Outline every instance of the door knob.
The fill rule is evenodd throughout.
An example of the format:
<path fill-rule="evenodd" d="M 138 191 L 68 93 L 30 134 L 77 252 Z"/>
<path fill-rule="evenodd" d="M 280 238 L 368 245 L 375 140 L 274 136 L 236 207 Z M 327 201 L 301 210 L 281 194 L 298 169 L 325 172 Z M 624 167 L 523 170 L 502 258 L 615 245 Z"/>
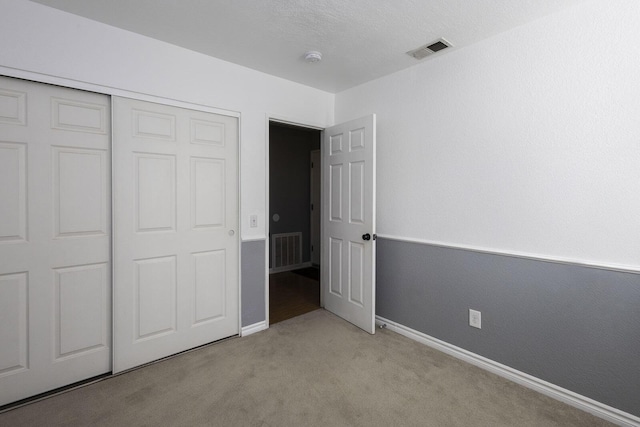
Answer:
<path fill-rule="evenodd" d="M 371 235 L 368 233 L 367 233 L 362 236 L 362 239 L 366 241 L 372 240 L 371 239 Z"/>

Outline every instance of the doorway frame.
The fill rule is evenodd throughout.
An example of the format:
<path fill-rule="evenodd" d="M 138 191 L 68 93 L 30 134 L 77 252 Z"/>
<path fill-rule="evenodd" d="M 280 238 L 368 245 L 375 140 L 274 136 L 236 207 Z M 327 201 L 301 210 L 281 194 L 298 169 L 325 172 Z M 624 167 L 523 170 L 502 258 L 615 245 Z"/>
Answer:
<path fill-rule="evenodd" d="M 322 148 L 310 151 L 309 160 L 311 168 L 310 173 L 310 199 L 312 207 L 312 212 L 310 215 L 311 224 L 310 231 L 310 240 L 309 244 L 311 256 L 311 264 L 313 265 L 315 254 L 317 253 L 318 264 L 321 264 L 322 253 L 321 249 L 322 235 L 321 231 L 322 219 L 322 170 L 321 166 L 322 162 Z M 318 166 L 317 170 L 319 175 L 318 182 L 314 184 L 314 167 L 313 157 L 316 152 L 318 157 L 316 162 Z M 316 251 L 313 246 L 314 240 L 314 220 L 313 215 L 319 215 L 317 223 L 316 237 L 318 242 Z M 317 206 L 313 203 L 315 192 L 319 192 L 319 196 Z M 321 131 L 321 136 L 320 147 L 322 147 L 322 139 L 323 135 Z"/>
<path fill-rule="evenodd" d="M 313 130 L 317 130 L 321 132 L 321 137 L 320 150 L 323 151 L 323 146 L 322 142 L 324 134 L 324 130 L 331 125 L 324 125 L 290 117 L 286 117 L 281 115 L 267 113 L 265 117 L 265 139 L 266 143 L 265 152 L 265 213 L 264 217 L 265 231 L 265 315 L 265 324 L 268 329 L 270 325 L 269 311 L 270 305 L 269 282 L 269 257 L 271 251 L 269 247 L 270 223 L 270 134 L 269 128 L 271 122 L 285 124 Z M 320 307 L 324 307 L 322 291 L 322 280 L 320 280 Z M 321 169 L 321 192 L 323 185 Z M 320 263 L 322 266 L 322 251 L 321 253 Z"/>

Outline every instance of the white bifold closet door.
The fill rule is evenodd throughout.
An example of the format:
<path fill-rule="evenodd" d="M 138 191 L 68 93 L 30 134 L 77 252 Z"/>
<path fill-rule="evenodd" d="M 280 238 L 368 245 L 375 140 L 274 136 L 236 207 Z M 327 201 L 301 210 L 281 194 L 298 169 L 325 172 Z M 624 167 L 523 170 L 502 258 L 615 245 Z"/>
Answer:
<path fill-rule="evenodd" d="M 122 98 L 113 97 L 114 235 L 114 373 L 219 339 L 238 334 L 239 328 L 238 305 L 238 118 Z"/>
<path fill-rule="evenodd" d="M 0 405 L 9 403 L 111 371 L 110 156 L 110 109 L 108 96 L 0 77 Z"/>

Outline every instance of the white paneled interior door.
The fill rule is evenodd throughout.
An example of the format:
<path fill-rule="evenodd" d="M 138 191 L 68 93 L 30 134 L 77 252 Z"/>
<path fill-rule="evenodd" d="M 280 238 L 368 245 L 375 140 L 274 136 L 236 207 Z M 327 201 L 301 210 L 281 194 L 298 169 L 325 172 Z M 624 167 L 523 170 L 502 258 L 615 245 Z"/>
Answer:
<path fill-rule="evenodd" d="M 375 333 L 375 234 L 376 230 L 375 213 L 375 186 L 376 166 L 375 162 L 376 116 L 372 115 L 325 129 L 322 150 L 323 186 L 322 239 L 322 289 L 325 308 L 370 333 Z"/>
<path fill-rule="evenodd" d="M 11 402 L 108 372 L 111 368 L 110 160 L 110 109 L 108 96 L 0 77 L 0 406 Z"/>
<path fill-rule="evenodd" d="M 114 131 L 113 141 L 114 188 L 114 373 L 219 339 L 239 334 L 238 301 L 238 129 L 238 118 L 115 97 L 113 101 Z"/>

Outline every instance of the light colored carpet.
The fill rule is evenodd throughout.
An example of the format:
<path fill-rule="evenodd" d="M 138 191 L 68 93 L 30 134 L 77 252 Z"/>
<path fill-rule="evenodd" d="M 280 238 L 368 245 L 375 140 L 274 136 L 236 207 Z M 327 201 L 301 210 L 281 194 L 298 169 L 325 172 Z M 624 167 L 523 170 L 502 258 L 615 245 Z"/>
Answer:
<path fill-rule="evenodd" d="M 603 426 L 611 424 L 389 331 L 380 329 L 373 337 L 323 310 L 317 310 L 275 325 L 265 331 L 243 338 L 232 339 L 41 401 L 0 414 L 0 426 L 330 426 Z"/>

